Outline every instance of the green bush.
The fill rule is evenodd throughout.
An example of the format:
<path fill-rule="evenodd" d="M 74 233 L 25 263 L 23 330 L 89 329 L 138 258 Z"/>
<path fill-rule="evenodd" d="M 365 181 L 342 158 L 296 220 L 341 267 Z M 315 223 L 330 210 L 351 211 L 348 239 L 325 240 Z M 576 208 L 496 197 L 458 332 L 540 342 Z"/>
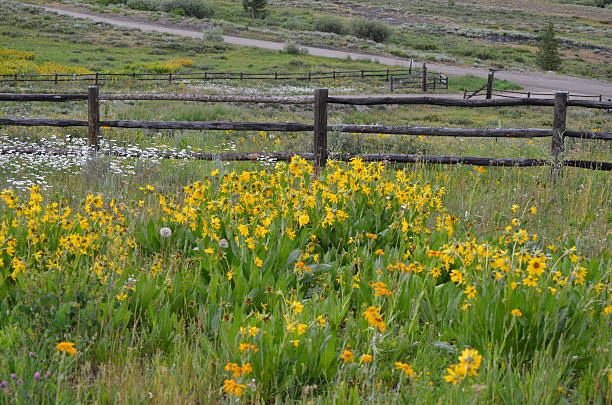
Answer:
<path fill-rule="evenodd" d="M 129 8 L 138 10 L 151 11 L 159 11 L 161 3 L 157 0 L 127 0 L 126 4 Z"/>
<path fill-rule="evenodd" d="M 283 53 L 289 54 L 292 55 L 298 55 L 307 53 L 301 48 L 300 48 L 298 44 L 292 41 L 286 42 L 283 48 Z"/>
<path fill-rule="evenodd" d="M 377 42 L 384 42 L 391 36 L 392 32 L 391 28 L 386 24 L 379 21 L 363 19 L 355 19 L 351 21 L 350 28 L 351 34 L 359 38 L 368 39 Z"/>
<path fill-rule="evenodd" d="M 166 0 L 161 5 L 161 10 L 168 12 L 176 12 L 188 16 L 199 18 L 209 18 L 213 16 L 215 11 L 214 7 L 208 2 L 204 0 Z"/>
<path fill-rule="evenodd" d="M 413 46 L 413 48 L 418 50 L 431 51 L 439 49 L 437 48 L 439 47 L 435 44 L 431 43 L 415 43 Z"/>
<path fill-rule="evenodd" d="M 220 28 L 212 28 L 214 29 L 205 30 L 203 34 L 204 41 L 205 40 L 211 42 L 222 42 L 224 41 L 223 37 L 224 31 Z"/>
<path fill-rule="evenodd" d="M 316 31 L 323 32 L 333 33 L 341 35 L 346 33 L 346 28 L 344 24 L 339 20 L 333 17 L 329 16 L 323 16 L 314 21 L 314 28 Z"/>

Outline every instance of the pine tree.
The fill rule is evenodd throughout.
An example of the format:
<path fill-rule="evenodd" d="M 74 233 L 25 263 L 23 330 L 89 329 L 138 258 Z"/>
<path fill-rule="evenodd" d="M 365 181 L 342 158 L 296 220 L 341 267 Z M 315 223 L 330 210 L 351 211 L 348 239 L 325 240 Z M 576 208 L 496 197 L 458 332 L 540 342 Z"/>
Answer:
<path fill-rule="evenodd" d="M 559 52 L 559 42 L 556 36 L 554 25 L 551 21 L 539 36 L 537 45 L 538 49 L 536 56 L 536 62 L 539 67 L 545 70 L 549 70 L 553 71 L 559 69 L 561 65 L 561 58 Z"/>
<path fill-rule="evenodd" d="M 253 18 L 264 18 L 267 14 L 266 6 L 267 7 L 268 0 L 243 0 L 243 7 L 246 12 Z"/>

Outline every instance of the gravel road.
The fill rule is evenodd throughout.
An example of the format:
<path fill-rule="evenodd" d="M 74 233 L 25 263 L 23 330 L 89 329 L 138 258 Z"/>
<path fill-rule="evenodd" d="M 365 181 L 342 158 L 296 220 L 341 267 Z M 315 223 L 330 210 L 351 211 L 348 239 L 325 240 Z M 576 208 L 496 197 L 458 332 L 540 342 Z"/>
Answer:
<path fill-rule="evenodd" d="M 557 90 L 567 90 L 571 93 L 591 95 L 602 95 L 607 98 L 612 98 L 612 83 L 603 81 L 565 76 L 555 74 L 529 73 L 510 71 L 500 71 L 496 73 L 496 77 L 517 83 L 527 90 L 534 92 L 553 92 Z M 118 26 L 150 31 L 162 32 L 174 35 L 195 38 L 203 38 L 200 31 L 141 21 L 125 16 L 102 14 L 84 11 L 77 11 L 45 6 L 40 6 L 47 11 L 77 18 L 82 18 Z M 355 60 L 372 60 L 388 66 L 409 66 L 409 60 L 398 58 L 365 54 L 355 52 L 305 46 L 304 49 L 314 56 L 343 59 L 349 57 Z M 448 75 L 460 76 L 469 74 L 481 77 L 487 77 L 488 69 L 481 68 L 431 63 L 427 62 L 428 68 L 433 71 Z M 224 42 L 240 46 L 248 46 L 272 50 L 281 50 L 285 44 L 278 42 L 261 40 L 231 36 L 224 36 Z"/>

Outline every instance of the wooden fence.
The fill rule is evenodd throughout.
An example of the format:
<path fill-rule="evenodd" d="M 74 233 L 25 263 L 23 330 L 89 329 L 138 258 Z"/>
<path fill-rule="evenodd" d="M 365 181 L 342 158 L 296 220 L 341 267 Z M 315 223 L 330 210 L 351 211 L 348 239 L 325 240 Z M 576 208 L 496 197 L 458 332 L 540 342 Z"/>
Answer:
<path fill-rule="evenodd" d="M 489 99 L 493 96 L 497 97 L 514 99 L 518 98 L 547 97 L 553 98 L 555 93 L 548 93 L 524 91 L 508 90 L 492 88 Z M 602 95 L 587 95 L 570 93 L 571 98 L 590 99 L 598 101 L 606 101 L 606 98 Z M 480 97 L 487 97 L 486 93 L 482 91 L 485 89 L 480 89 L 479 91 L 470 94 L 468 91 L 464 91 L 464 99 L 468 99 Z"/>
<path fill-rule="evenodd" d="M 295 73 L 279 72 L 259 73 L 237 72 L 196 72 L 174 73 L 106 73 L 76 74 L 8 74 L 0 75 L 0 83 L 40 82 L 57 84 L 63 82 L 87 82 L 97 85 L 107 82 L 112 82 L 125 80 L 134 81 L 146 81 L 165 82 L 171 84 L 186 81 L 245 80 L 283 80 L 308 81 L 329 79 L 333 80 L 342 79 L 372 79 L 392 82 L 393 77 L 397 80 L 409 78 L 415 78 L 419 84 L 416 88 L 420 88 L 423 80 L 432 88 L 443 88 L 444 84 L 448 87 L 448 77 L 437 73 L 428 72 L 424 63 L 423 69 L 415 69 L 411 66 L 407 69 L 363 70 L 345 70 L 321 72 L 307 72 Z"/>
<path fill-rule="evenodd" d="M 493 69 L 488 75 L 487 83 L 480 88 L 475 90 L 464 90 L 463 99 L 467 100 L 478 97 L 485 97 L 485 99 L 490 99 L 494 96 L 505 98 L 528 98 L 537 97 L 544 98 L 548 97 L 553 98 L 556 93 L 547 93 L 523 91 L 509 90 L 494 88 L 494 76 L 495 72 Z M 571 94 L 571 97 L 575 98 L 590 99 L 594 99 L 600 101 L 604 101 L 603 95 L 591 95 Z"/>
<path fill-rule="evenodd" d="M 389 89 L 392 94 L 397 89 L 407 88 L 412 89 L 421 89 L 424 93 L 429 90 L 444 89 L 448 89 L 448 77 L 439 73 L 431 74 L 430 72 L 429 76 L 426 64 L 423 64 L 422 69 L 416 73 L 410 73 L 406 76 L 398 75 L 392 75 L 389 80 Z"/>
<path fill-rule="evenodd" d="M 551 180 L 556 181 L 561 175 L 563 166 L 567 166 L 601 170 L 612 170 L 612 162 L 580 160 L 565 160 L 564 155 L 564 139 L 568 137 L 586 139 L 612 140 L 612 132 L 596 131 L 578 131 L 566 129 L 566 111 L 568 106 L 602 109 L 612 109 L 612 102 L 584 100 L 569 100 L 567 92 L 561 91 L 557 92 L 554 99 L 523 98 L 519 99 L 467 100 L 422 96 L 329 96 L 327 89 L 317 89 L 313 96 L 250 96 L 163 94 L 100 94 L 98 86 L 90 86 L 87 94 L 0 94 L 0 101 L 28 102 L 33 101 L 60 102 L 83 100 L 88 102 L 88 120 L 29 118 L 0 118 L 0 125 L 69 127 L 74 126 L 88 127 L 88 142 L 94 151 L 100 148 L 100 127 L 166 129 L 313 132 L 314 148 L 313 153 L 273 152 L 183 153 L 179 155 L 171 153 L 160 153 L 161 158 L 190 158 L 204 160 L 254 160 L 265 159 L 288 160 L 295 154 L 314 161 L 316 168 L 324 167 L 329 156 L 326 137 L 331 130 L 340 133 L 385 134 L 466 137 L 520 138 L 551 137 L 551 157 L 541 159 L 456 156 L 437 156 L 394 154 L 332 155 L 332 159 L 343 160 L 360 157 L 366 161 L 381 161 L 403 163 L 470 164 L 484 166 L 551 166 Z M 552 129 L 521 128 L 457 128 L 345 124 L 327 125 L 329 104 L 358 105 L 428 105 L 466 107 L 554 106 Z M 314 108 L 314 119 L 312 124 L 296 123 L 224 122 L 181 121 L 100 120 L 100 102 L 113 100 L 170 100 L 200 102 L 264 103 L 281 104 L 312 104 Z M 69 154 L 69 151 L 47 149 L 0 147 L 0 153 L 36 153 Z"/>

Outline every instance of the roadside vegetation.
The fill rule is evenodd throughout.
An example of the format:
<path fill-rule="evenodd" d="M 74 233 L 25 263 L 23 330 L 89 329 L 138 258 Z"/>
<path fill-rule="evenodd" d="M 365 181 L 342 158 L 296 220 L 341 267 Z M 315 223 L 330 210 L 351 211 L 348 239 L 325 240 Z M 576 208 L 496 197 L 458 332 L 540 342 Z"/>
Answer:
<path fill-rule="evenodd" d="M 604 79 L 612 78 L 612 47 L 609 23 L 611 11 L 607 8 L 583 7 L 547 2 L 545 6 L 529 3 L 525 7 L 497 6 L 480 1 L 455 3 L 449 6 L 447 1 L 417 1 L 408 3 L 391 0 L 380 2 L 349 1 L 340 3 L 332 0 L 318 1 L 268 1 L 265 18 L 253 18 L 238 1 L 218 0 L 209 2 L 215 10 L 212 19 L 203 20 L 175 13 L 135 10 L 126 3 L 101 3 L 95 0 L 62 0 L 68 4 L 90 7 L 92 10 L 142 15 L 156 21 L 181 22 L 205 29 L 210 26 L 221 27 L 225 33 L 282 41 L 290 40 L 303 45 L 320 45 L 394 55 L 417 60 L 464 64 L 505 69 L 538 71 L 537 56 L 537 40 L 549 20 L 555 20 L 563 63 L 558 71 L 563 74 Z M 358 23 L 364 17 L 372 27 L 365 28 Z M 328 23 L 331 18 L 335 20 L 333 24 Z"/>

